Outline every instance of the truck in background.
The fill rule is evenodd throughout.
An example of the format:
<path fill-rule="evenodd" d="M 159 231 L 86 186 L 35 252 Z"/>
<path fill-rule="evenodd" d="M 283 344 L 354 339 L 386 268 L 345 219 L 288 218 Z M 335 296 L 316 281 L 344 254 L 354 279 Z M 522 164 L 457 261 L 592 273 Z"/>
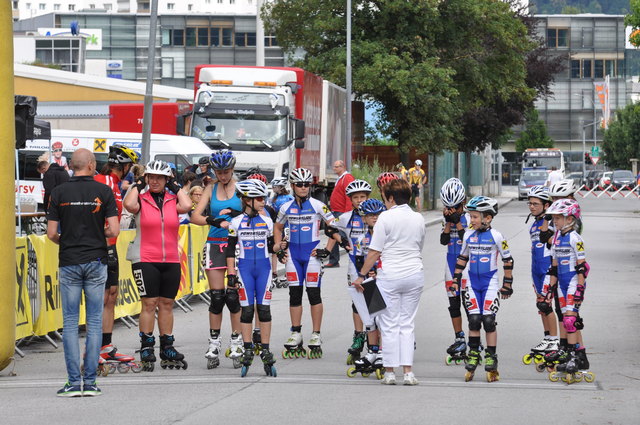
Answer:
<path fill-rule="evenodd" d="M 152 110 L 153 116 L 151 132 L 155 134 L 178 135 L 183 135 L 182 130 L 177 128 L 179 117 L 191 112 L 191 105 L 188 103 L 166 102 L 152 104 Z M 144 103 L 121 103 L 121 104 L 109 104 L 109 131 L 114 132 L 121 132 L 142 133 L 144 108 Z"/>
<path fill-rule="evenodd" d="M 304 167 L 313 171 L 316 186 L 321 190 L 332 187 L 338 177 L 332 170 L 332 163 L 340 158 L 349 164 L 346 136 L 346 91 L 314 74 L 299 68 L 204 65 L 197 65 L 195 72 L 195 95 L 191 122 L 187 134 L 201 139 L 212 149 L 232 149 L 237 157 L 237 168 L 239 172 L 258 167 L 270 180 L 275 176 L 286 176 L 293 168 Z"/>

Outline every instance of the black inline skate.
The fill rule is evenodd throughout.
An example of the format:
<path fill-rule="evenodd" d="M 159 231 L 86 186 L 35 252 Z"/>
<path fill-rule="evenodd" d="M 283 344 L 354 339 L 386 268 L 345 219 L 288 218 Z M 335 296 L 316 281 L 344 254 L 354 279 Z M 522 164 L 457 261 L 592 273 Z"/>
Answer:
<path fill-rule="evenodd" d="M 590 383 L 595 380 L 595 373 L 588 371 L 590 365 L 587 357 L 586 350 L 582 349 L 580 350 L 573 351 L 568 355 L 568 360 L 564 363 L 559 364 L 555 367 L 555 371 L 549 373 L 549 381 L 556 382 L 561 379 L 568 384 L 584 381 Z"/>
<path fill-rule="evenodd" d="M 498 359 L 497 354 L 487 352 L 485 355 L 485 367 L 487 382 L 492 382 L 499 381 L 500 377 L 498 370 Z"/>
<path fill-rule="evenodd" d="M 244 349 L 242 356 L 240 359 L 241 365 L 241 377 L 245 377 L 247 375 L 249 368 L 252 364 L 254 356 L 254 347 L 250 347 Z"/>
<path fill-rule="evenodd" d="M 264 348 L 260 354 L 263 364 L 264 370 L 267 376 L 277 377 L 277 372 L 276 368 L 274 365 L 276 361 L 275 360 L 272 352 L 268 348 Z"/>
<path fill-rule="evenodd" d="M 465 335 L 463 331 L 456 333 L 456 338 L 453 344 L 446 349 L 448 354 L 445 360 L 445 364 L 450 365 L 454 364 L 458 365 L 462 362 L 466 362 L 467 358 L 466 352 L 467 346 L 465 339 Z"/>
<path fill-rule="evenodd" d="M 361 373 L 362 377 L 368 377 L 371 373 L 375 373 L 376 378 L 380 380 L 384 375 L 384 370 L 381 353 L 369 350 L 365 356 L 355 360 L 354 367 L 350 367 L 347 371 L 347 376 L 351 378 L 356 376 L 357 373 Z"/>
<path fill-rule="evenodd" d="M 164 370 L 168 367 L 170 369 L 182 369 L 186 370 L 188 366 L 187 362 L 184 359 L 184 355 L 178 352 L 173 345 L 175 339 L 173 335 L 160 335 L 160 350 L 161 366 Z"/>
<path fill-rule="evenodd" d="M 262 350 L 261 337 L 261 332 L 260 328 L 255 328 L 253 331 L 252 336 L 252 340 L 254 348 L 254 353 L 255 355 L 259 355 Z"/>
<path fill-rule="evenodd" d="M 465 382 L 469 382 L 473 379 L 476 369 L 482 362 L 481 354 L 482 350 L 480 347 L 476 349 L 472 348 L 469 352 L 467 361 L 465 365 L 466 372 L 465 375 Z"/>
<path fill-rule="evenodd" d="M 349 365 L 353 365 L 355 361 L 360 358 L 363 349 L 367 338 L 367 333 L 360 331 L 354 331 L 353 341 L 351 346 L 348 350 L 348 354 L 346 363 Z"/>
<path fill-rule="evenodd" d="M 152 372 L 156 361 L 156 357 L 154 351 L 155 341 L 155 337 L 151 335 L 140 332 L 139 334 L 141 342 L 141 346 L 140 350 L 137 350 L 136 353 L 140 353 L 140 361 L 142 365 L 142 370 L 145 371 Z"/>

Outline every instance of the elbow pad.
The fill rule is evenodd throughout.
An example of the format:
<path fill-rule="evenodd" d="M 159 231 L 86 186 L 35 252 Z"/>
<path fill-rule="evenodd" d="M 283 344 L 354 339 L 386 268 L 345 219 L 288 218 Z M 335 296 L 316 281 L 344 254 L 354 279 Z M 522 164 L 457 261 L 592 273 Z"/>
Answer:
<path fill-rule="evenodd" d="M 440 241 L 441 245 L 448 245 L 448 244 L 450 241 L 450 234 L 448 233 L 444 233 L 443 231 L 440 236 Z"/>
<path fill-rule="evenodd" d="M 540 232 L 539 237 L 541 243 L 547 243 L 554 233 L 553 231 L 548 229 L 548 230 Z"/>
<path fill-rule="evenodd" d="M 551 266 L 550 266 L 547 272 L 547 275 L 557 277 L 558 275 L 558 267 L 553 265 Z"/>
<path fill-rule="evenodd" d="M 582 274 L 586 279 L 589 269 L 588 265 L 584 262 L 576 265 L 575 269 L 577 273 L 578 274 Z"/>
<path fill-rule="evenodd" d="M 513 270 L 514 262 L 514 261 L 512 257 L 508 257 L 508 258 L 503 259 L 504 266 L 504 270 Z"/>
<path fill-rule="evenodd" d="M 333 235 L 339 232 L 338 229 L 332 226 L 325 226 L 325 228 L 324 232 L 327 237 L 332 238 L 333 238 Z"/>
<path fill-rule="evenodd" d="M 236 246 L 238 242 L 238 238 L 236 237 L 229 237 L 227 246 L 225 250 L 225 254 L 226 258 L 234 258 L 236 254 Z"/>

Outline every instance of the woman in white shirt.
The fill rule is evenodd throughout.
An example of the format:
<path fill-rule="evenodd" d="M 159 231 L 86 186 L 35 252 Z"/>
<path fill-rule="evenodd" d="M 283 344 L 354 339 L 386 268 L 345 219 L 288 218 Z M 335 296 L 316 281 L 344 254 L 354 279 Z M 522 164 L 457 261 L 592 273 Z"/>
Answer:
<path fill-rule="evenodd" d="M 376 261 L 381 257 L 382 268 L 378 270 L 377 283 L 388 307 L 378 316 L 382 340 L 383 353 L 383 363 L 386 370 L 382 383 L 392 385 L 396 383 L 394 367 L 403 367 L 405 385 L 417 385 L 418 382 L 412 371 L 415 337 L 415 318 L 424 283 L 422 252 L 425 234 L 425 225 L 422 215 L 413 211 L 408 205 L 411 195 L 411 190 L 407 181 L 397 179 L 386 183 L 381 191 L 388 211 L 381 213 L 375 226 L 367 257 L 357 280 L 352 283 L 362 292 L 362 283 L 368 270 L 372 268 Z"/>

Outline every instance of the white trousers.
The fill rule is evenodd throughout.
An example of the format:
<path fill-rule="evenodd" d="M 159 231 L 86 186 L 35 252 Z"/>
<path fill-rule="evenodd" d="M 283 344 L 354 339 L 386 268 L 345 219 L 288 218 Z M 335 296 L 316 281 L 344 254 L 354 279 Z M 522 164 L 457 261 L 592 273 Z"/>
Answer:
<path fill-rule="evenodd" d="M 421 271 L 415 274 L 399 280 L 378 279 L 377 283 L 381 292 L 384 296 L 387 307 L 378 317 L 382 341 L 383 363 L 385 367 L 411 366 L 413 364 L 415 340 L 415 318 L 424 284 L 424 273 Z"/>

